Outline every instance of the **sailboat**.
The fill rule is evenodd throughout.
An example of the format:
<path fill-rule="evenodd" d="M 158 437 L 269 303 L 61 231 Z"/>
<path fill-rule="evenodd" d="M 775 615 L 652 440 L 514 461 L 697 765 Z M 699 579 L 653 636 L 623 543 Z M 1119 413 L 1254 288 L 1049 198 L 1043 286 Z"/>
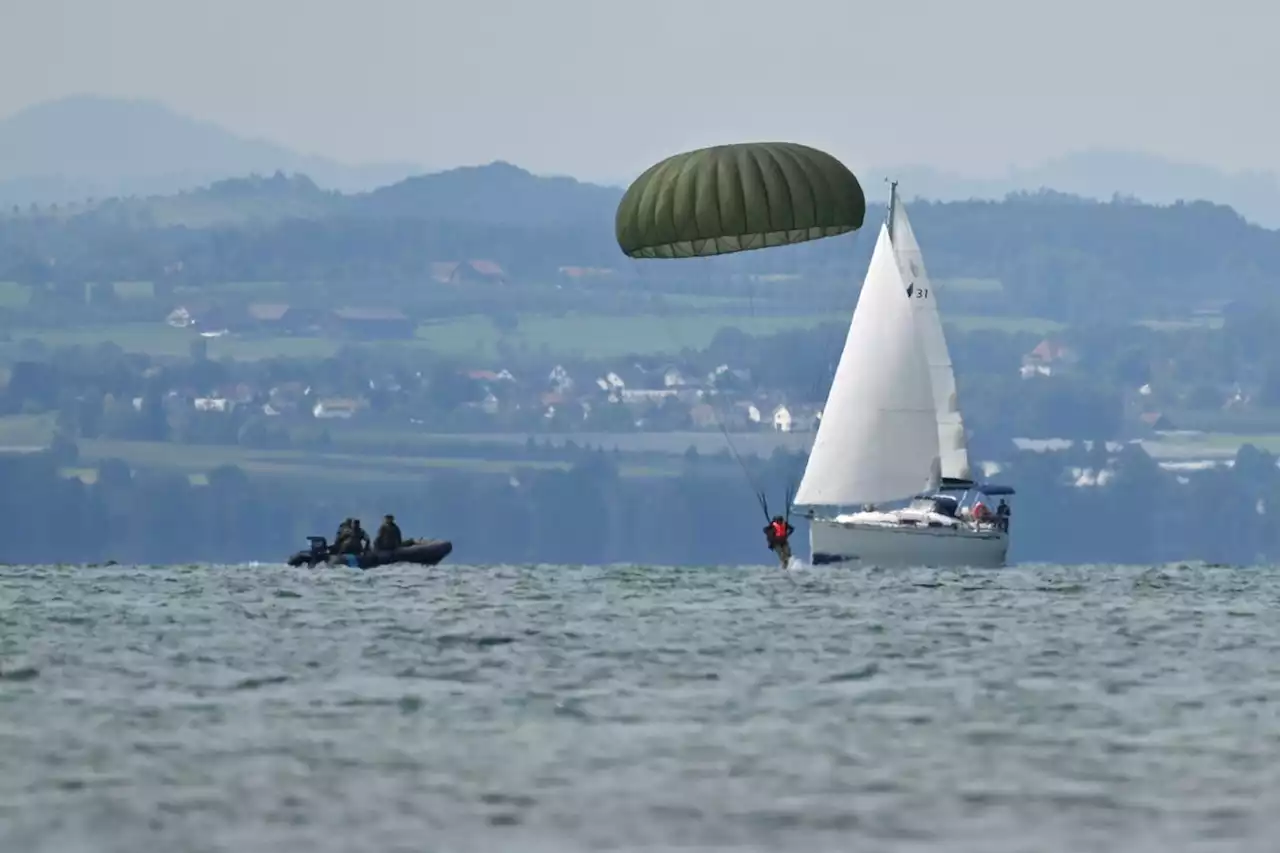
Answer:
<path fill-rule="evenodd" d="M 989 507 L 987 496 L 1013 495 L 1012 488 L 978 483 L 973 479 L 955 379 L 933 287 L 925 269 L 922 253 L 893 183 L 887 217 L 882 224 L 794 505 L 809 518 L 812 565 L 849 563 L 883 567 L 926 566 L 1005 566 L 1009 543 L 1007 521 L 974 512 L 978 504 Z"/>

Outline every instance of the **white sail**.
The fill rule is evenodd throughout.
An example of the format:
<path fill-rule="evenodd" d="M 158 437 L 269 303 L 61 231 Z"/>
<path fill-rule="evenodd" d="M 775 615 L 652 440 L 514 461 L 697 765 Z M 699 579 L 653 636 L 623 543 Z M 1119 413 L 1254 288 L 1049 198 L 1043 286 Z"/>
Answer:
<path fill-rule="evenodd" d="M 941 470 L 942 477 L 964 480 L 972 479 L 965 429 L 959 408 L 953 367 L 946 342 L 935 293 L 927 274 L 921 251 L 903 205 L 897 200 L 895 188 L 890 216 L 891 239 L 900 270 L 915 310 L 916 324 L 929 370 L 939 438 Z"/>
<path fill-rule="evenodd" d="M 805 506 L 842 506 L 899 500 L 928 487 L 939 471 L 939 435 L 932 394 L 930 373 L 916 327 L 915 313 L 894 255 L 887 226 L 882 225 L 806 468 L 793 502 Z"/>

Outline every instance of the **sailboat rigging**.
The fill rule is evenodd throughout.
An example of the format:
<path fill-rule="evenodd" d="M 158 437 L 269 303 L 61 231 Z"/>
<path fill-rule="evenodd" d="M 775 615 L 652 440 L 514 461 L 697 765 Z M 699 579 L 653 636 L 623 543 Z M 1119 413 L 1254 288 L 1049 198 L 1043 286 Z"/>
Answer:
<path fill-rule="evenodd" d="M 973 479 L 952 365 L 936 302 L 936 294 L 926 272 L 920 247 L 893 181 L 886 220 L 881 227 L 795 502 L 809 518 L 812 564 L 853 563 L 883 566 L 1003 566 L 1010 546 L 1006 519 L 986 518 L 982 495 L 1012 495 L 1011 488 L 977 483 Z M 881 511 L 876 505 L 908 502 L 905 507 Z"/>

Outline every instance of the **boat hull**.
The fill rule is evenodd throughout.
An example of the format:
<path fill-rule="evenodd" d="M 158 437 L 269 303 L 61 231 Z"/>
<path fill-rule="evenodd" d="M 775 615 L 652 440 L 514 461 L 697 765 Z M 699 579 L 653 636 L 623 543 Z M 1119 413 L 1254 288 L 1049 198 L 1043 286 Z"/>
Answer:
<path fill-rule="evenodd" d="M 325 551 L 300 551 L 289 558 L 288 565 L 296 567 L 305 565 L 312 567 L 321 564 L 336 566 L 346 565 L 356 568 L 366 569 L 395 564 L 411 564 L 427 566 L 434 566 L 440 563 L 451 553 L 453 546 L 449 540 L 422 540 L 391 551 L 370 551 L 360 555 L 339 555 L 329 554 Z"/>
<path fill-rule="evenodd" d="M 920 526 L 904 524 L 814 519 L 810 526 L 811 565 L 861 565 L 869 567 L 968 567 L 997 568 L 1005 566 L 1009 542 L 1008 534 L 992 527 L 977 529 L 966 526 Z"/>

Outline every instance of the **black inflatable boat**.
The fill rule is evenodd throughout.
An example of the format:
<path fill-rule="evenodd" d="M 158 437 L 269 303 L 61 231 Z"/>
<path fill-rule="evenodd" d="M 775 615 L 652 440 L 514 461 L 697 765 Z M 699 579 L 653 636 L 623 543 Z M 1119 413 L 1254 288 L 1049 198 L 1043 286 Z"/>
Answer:
<path fill-rule="evenodd" d="M 312 547 L 308 550 L 300 551 L 289 557 L 288 564 L 293 567 L 325 565 L 336 566 L 347 566 L 364 569 L 396 564 L 412 564 L 428 566 L 436 566 L 452 552 L 452 543 L 447 540 L 410 540 L 400 548 L 389 551 L 370 550 L 360 555 L 331 553 L 325 537 L 309 537 Z"/>

